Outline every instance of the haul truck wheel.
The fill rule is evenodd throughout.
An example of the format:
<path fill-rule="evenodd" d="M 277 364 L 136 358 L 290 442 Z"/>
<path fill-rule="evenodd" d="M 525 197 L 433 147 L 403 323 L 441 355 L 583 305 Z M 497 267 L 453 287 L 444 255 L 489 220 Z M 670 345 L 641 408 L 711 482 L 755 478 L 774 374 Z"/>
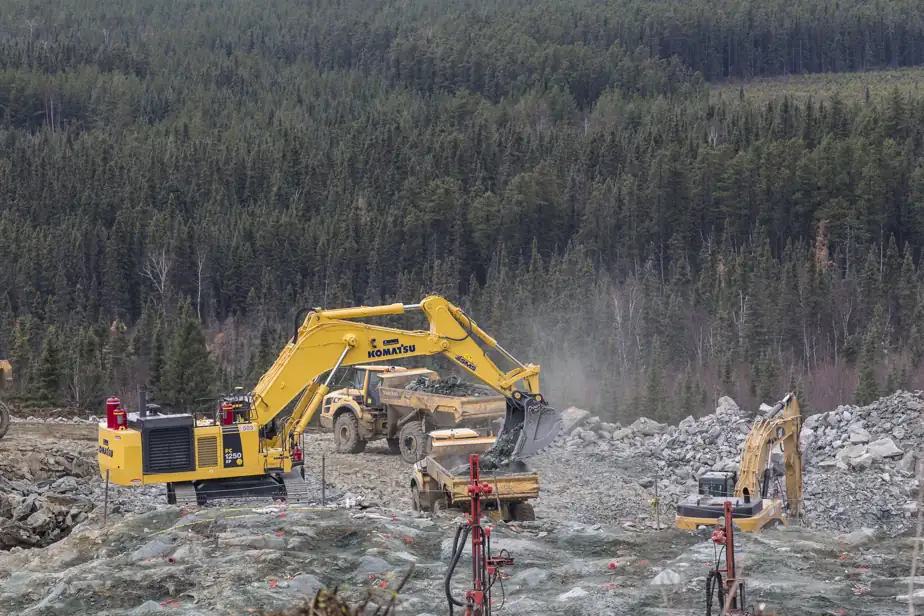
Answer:
<path fill-rule="evenodd" d="M 425 457 L 425 448 L 426 436 L 423 431 L 422 424 L 418 421 L 413 421 L 402 426 L 398 438 L 400 450 L 400 455 L 405 462 L 413 464 L 419 461 Z"/>
<path fill-rule="evenodd" d="M 416 484 L 412 486 L 412 505 L 414 511 L 423 511 L 419 489 Z"/>
<path fill-rule="evenodd" d="M 341 453 L 360 453 L 365 449 L 366 441 L 360 437 L 359 426 L 356 418 L 351 412 L 345 412 L 337 417 L 334 426 L 334 436 L 337 451 Z"/>
<path fill-rule="evenodd" d="M 0 402 L 0 438 L 2 438 L 7 432 L 9 428 L 11 420 L 10 419 L 10 414 L 8 409 L 4 403 Z"/>
<path fill-rule="evenodd" d="M 390 438 L 386 439 L 388 445 L 389 453 L 394 454 L 401 454 L 400 443 L 400 439 L 396 437 L 397 438 Z"/>

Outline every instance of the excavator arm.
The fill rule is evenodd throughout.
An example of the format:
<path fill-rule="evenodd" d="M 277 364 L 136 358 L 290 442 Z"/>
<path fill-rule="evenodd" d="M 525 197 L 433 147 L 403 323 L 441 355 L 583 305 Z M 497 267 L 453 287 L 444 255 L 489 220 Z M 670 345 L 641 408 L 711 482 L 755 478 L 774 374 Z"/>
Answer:
<path fill-rule="evenodd" d="M 325 310 L 317 309 L 309 312 L 273 365 L 258 382 L 253 392 L 253 420 L 261 428 L 271 422 L 298 396 L 298 400 L 280 435 L 282 442 L 298 440 L 318 409 L 336 372 L 342 367 L 362 363 L 420 356 L 444 355 L 467 372 L 507 398 L 507 411 L 502 429 L 496 441 L 495 450 L 505 458 L 525 458 L 547 447 L 561 433 L 561 414 L 547 406 L 539 390 L 539 366 L 519 362 L 460 309 L 440 296 L 428 296 L 418 304 L 405 304 Z M 429 330 L 404 330 L 356 322 L 351 319 L 400 314 L 422 311 L 429 321 Z M 483 349 L 482 344 L 495 349 L 516 365 L 512 370 L 502 371 Z M 326 372 L 328 378 L 322 383 L 320 379 Z"/>
<path fill-rule="evenodd" d="M 741 462 L 739 477 L 735 487 L 735 497 L 741 497 L 747 494 L 753 497 L 764 496 L 761 489 L 761 481 L 768 462 L 771 449 L 778 443 L 783 448 L 786 485 L 787 508 L 791 517 L 800 518 L 803 486 L 801 453 L 799 449 L 799 438 L 802 424 L 800 408 L 795 397 L 791 392 L 756 422 L 746 440 Z"/>

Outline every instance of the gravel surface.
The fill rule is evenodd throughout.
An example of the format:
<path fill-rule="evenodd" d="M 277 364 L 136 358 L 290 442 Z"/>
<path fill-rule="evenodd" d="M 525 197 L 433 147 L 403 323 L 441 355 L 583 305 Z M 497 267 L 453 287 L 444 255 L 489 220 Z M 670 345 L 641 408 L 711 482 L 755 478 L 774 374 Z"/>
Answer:
<path fill-rule="evenodd" d="M 35 547 L 19 542 L 0 547 L 0 615 L 97 614 L 101 616 L 160 614 L 241 614 L 250 608 L 277 609 L 312 595 L 322 585 L 349 585 L 348 596 L 358 596 L 369 587 L 389 588 L 413 563 L 414 572 L 400 599 L 398 614 L 416 616 L 447 614 L 442 587 L 458 512 L 415 514 L 410 509 L 410 466 L 388 452 L 386 443 L 370 443 L 363 455 L 337 454 L 330 434 L 308 433 L 305 445 L 308 481 L 318 503 L 290 506 L 241 499 L 187 512 L 166 503 L 164 486 L 110 487 L 109 523 L 102 524 L 102 485 L 95 463 L 95 423 L 16 421 L 0 444 L 0 503 L 16 502 L 18 509 L 0 504 L 0 524 L 25 526 Z M 738 448 L 754 417 L 725 398 L 714 415 L 667 427 L 642 418 L 627 427 L 606 423 L 579 409 L 565 411 L 565 433 L 555 446 L 527 461 L 541 475 L 541 493 L 535 504 L 537 522 L 493 525 L 492 546 L 509 550 L 516 561 L 504 583 L 505 615 L 703 614 L 705 577 L 714 555 L 708 533 L 673 530 L 673 501 L 695 488 L 696 474 L 712 468 L 737 466 Z M 911 476 L 918 444 L 914 423 L 920 421 L 920 394 L 899 393 L 862 410 L 846 407 L 807 420 L 804 434 L 807 527 L 778 528 L 736 535 L 739 559 L 746 571 L 749 602 L 765 601 L 782 614 L 908 614 L 906 599 L 911 547 L 907 529 L 914 520 L 915 479 Z M 463 557 L 453 589 L 462 596 L 470 567 Z M 325 508 L 320 508 L 322 457 L 325 470 Z M 851 427 L 859 418 L 869 438 Z M 878 441 L 890 437 L 900 454 Z M 661 509 L 651 507 L 656 485 Z M 30 497 L 29 513 L 19 510 Z"/>

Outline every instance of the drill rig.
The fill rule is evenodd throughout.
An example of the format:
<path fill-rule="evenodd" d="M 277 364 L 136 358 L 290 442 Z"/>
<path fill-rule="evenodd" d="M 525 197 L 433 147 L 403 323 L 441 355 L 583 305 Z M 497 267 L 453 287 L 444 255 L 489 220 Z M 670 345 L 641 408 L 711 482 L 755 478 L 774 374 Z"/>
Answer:
<path fill-rule="evenodd" d="M 724 518 L 724 503 L 730 499 L 732 506 L 732 516 L 741 531 L 759 530 L 772 521 L 783 521 L 802 518 L 802 461 L 799 443 L 802 421 L 799 405 L 794 395 L 789 393 L 762 417 L 758 418 L 746 439 L 740 466 L 740 473 L 723 471 L 706 473 L 699 479 L 698 494 L 690 496 L 678 504 L 675 525 L 679 529 L 695 530 L 699 525 L 708 526 L 722 523 Z M 772 450 L 778 446 L 782 447 L 787 497 L 771 497 L 772 466 L 769 462 Z"/>
<path fill-rule="evenodd" d="M 471 501 L 469 518 L 458 527 L 454 538 L 449 568 L 444 579 L 444 588 L 449 607 L 449 615 L 453 616 L 455 606 L 465 607 L 464 616 L 489 616 L 493 613 L 492 588 L 501 575 L 501 567 L 515 563 L 505 549 L 500 551 L 501 556 L 491 556 L 490 530 L 481 526 L 482 506 L 481 498 L 489 498 L 493 491 L 490 483 L 480 480 L 479 454 L 471 454 L 469 460 L 470 481 L 467 490 Z M 471 534 L 471 545 L 473 585 L 466 593 L 464 602 L 453 597 L 450 587 L 451 580 L 456 567 L 464 551 L 464 544 Z"/>
<path fill-rule="evenodd" d="M 530 456 L 554 442 L 563 427 L 560 412 L 548 407 L 539 390 L 539 366 L 519 362 L 459 308 L 440 296 L 428 296 L 417 304 L 394 304 L 381 306 L 302 311 L 297 314 L 294 335 L 251 392 L 221 397 L 217 411 L 202 417 L 189 412 L 161 414 L 141 399 L 137 413 L 127 413 L 115 397 L 107 401 L 107 419 L 98 429 L 98 461 L 101 475 L 120 485 L 167 484 L 168 502 L 186 505 L 203 504 L 209 499 L 260 495 L 286 498 L 291 503 L 307 498 L 300 438 L 321 404 L 337 371 L 344 366 L 422 356 L 442 355 L 505 397 L 507 410 L 494 447 L 482 456 L 487 463 L 500 464 Z M 402 314 L 421 311 L 429 321 L 429 330 L 403 330 L 357 322 L 351 319 Z M 510 371 L 501 370 L 481 345 L 491 348 L 515 365 Z M 284 413 L 295 402 L 290 414 Z"/>

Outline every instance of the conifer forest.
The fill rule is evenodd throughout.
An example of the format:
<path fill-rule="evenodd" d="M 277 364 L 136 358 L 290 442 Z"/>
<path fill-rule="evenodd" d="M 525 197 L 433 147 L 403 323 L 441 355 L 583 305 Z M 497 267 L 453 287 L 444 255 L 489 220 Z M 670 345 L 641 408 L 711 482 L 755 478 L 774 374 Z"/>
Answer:
<path fill-rule="evenodd" d="M 745 409 L 797 390 L 805 413 L 873 399 L 893 389 L 924 387 L 924 92 L 878 80 L 866 87 L 862 75 L 924 67 L 924 15 L 918 0 L 619 0 L 449 1 L 441 0 L 272 0 L 268 2 L 165 0 L 131 2 L 7 0 L 0 18 L 0 356 L 13 362 L 13 379 L 0 394 L 21 405 L 74 405 L 99 412 L 110 394 L 129 398 L 141 382 L 158 402 L 187 405 L 237 386 L 251 388 L 290 338 L 298 309 L 416 301 L 433 292 L 455 301 L 519 360 L 541 365 L 543 390 L 554 405 L 588 408 L 604 417 L 676 419 L 712 411 L 719 396 L 730 395 Z M 834 78 L 808 95 L 787 94 L 785 79 L 807 73 L 851 73 L 843 88 Z M 402 316 L 376 322 L 419 329 L 423 318 Z M 755 96 L 747 87 L 752 80 L 781 84 Z"/>

